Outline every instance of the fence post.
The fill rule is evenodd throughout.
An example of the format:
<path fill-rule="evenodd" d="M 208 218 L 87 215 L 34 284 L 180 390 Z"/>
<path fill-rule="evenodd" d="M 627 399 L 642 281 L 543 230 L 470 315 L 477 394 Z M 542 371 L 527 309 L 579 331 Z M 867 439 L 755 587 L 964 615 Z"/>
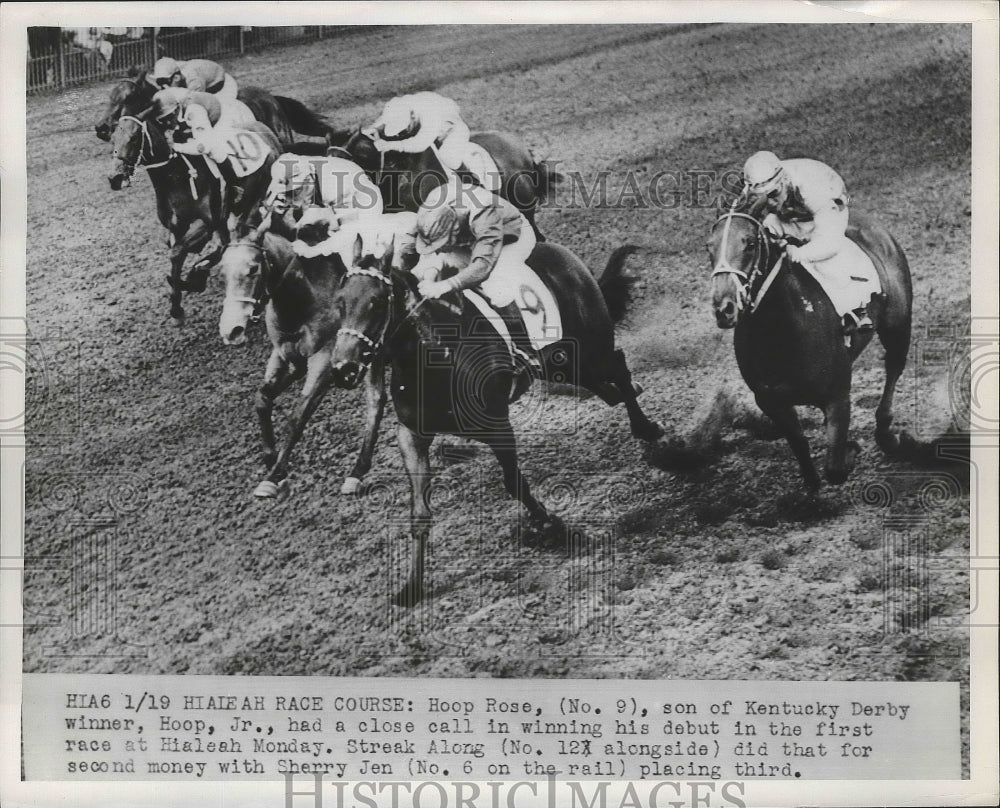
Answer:
<path fill-rule="evenodd" d="M 239 53 L 242 55 L 245 51 L 245 35 L 244 26 L 240 25 L 238 28 L 239 34 Z"/>
<path fill-rule="evenodd" d="M 152 51 L 153 51 L 150 70 L 159 57 L 158 31 L 158 27 L 153 27 L 151 39 L 152 43 Z"/>
<path fill-rule="evenodd" d="M 66 71 L 66 56 L 64 43 L 64 39 L 61 29 L 57 42 L 57 48 L 59 68 L 56 84 L 58 88 L 62 89 L 67 86 Z"/>

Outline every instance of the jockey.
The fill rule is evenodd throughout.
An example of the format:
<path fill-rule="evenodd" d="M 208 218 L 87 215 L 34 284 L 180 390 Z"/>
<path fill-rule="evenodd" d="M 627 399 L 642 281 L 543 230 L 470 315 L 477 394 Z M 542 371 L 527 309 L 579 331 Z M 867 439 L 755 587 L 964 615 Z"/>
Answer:
<path fill-rule="evenodd" d="M 162 57 L 155 64 L 152 75 L 152 82 L 160 89 L 167 87 L 180 87 L 195 91 L 216 94 L 224 98 L 236 100 L 238 88 L 234 79 L 220 64 L 209 60 L 197 59 L 178 61 L 169 57 Z"/>
<path fill-rule="evenodd" d="M 418 291 L 426 298 L 438 298 L 447 293 L 475 288 L 487 297 L 493 306 L 504 313 L 520 364 L 517 371 L 541 376 L 541 365 L 515 301 L 516 288 L 510 276 L 524 265 L 536 244 L 534 232 L 522 213 L 505 200 L 480 187 L 454 180 L 433 190 L 419 210 L 416 219 L 414 247 L 419 259 L 411 271 L 419 278 Z M 453 276 L 440 280 L 442 273 L 449 270 L 458 270 Z"/>
<path fill-rule="evenodd" d="M 380 117 L 365 131 L 373 137 L 375 147 L 381 152 L 393 151 L 416 154 L 432 149 L 444 169 L 450 172 L 457 172 L 464 167 L 473 174 L 483 187 L 490 188 L 496 186 L 487 175 L 489 171 L 484 160 L 470 142 L 470 130 L 462 119 L 457 102 L 433 92 L 420 92 L 413 94 L 396 97 L 387 102 Z"/>
<path fill-rule="evenodd" d="M 849 200 L 844 181 L 838 173 L 824 163 L 810 159 L 791 159 L 782 161 L 772 152 L 760 151 L 748 158 L 744 166 L 745 196 L 753 210 L 767 212 L 763 222 L 767 229 L 780 236 L 790 236 L 805 242 L 801 246 L 789 245 L 785 251 L 790 260 L 803 265 L 824 262 L 837 257 L 851 243 L 845 234 L 849 215 Z M 844 314 L 844 326 L 847 333 L 872 330 L 874 326 L 866 305 Z"/>
<path fill-rule="evenodd" d="M 265 200 L 265 206 L 273 208 L 276 213 L 283 214 L 290 209 L 299 214 L 312 205 L 319 205 L 331 209 L 340 223 L 382 214 L 383 204 L 378 188 L 357 164 L 347 159 L 335 156 L 315 157 L 284 153 L 271 167 L 271 181 Z"/>
<path fill-rule="evenodd" d="M 255 121 L 249 109 L 241 102 L 178 87 L 171 87 L 157 92 L 152 101 L 153 117 L 162 124 L 174 151 L 183 154 L 202 155 L 209 158 L 209 165 L 218 168 L 218 176 L 225 178 L 231 202 L 236 202 L 243 189 L 238 189 L 237 177 L 229 161 L 231 147 L 227 141 L 238 126 Z M 177 140 L 177 134 L 185 128 L 191 134 L 187 140 Z"/>

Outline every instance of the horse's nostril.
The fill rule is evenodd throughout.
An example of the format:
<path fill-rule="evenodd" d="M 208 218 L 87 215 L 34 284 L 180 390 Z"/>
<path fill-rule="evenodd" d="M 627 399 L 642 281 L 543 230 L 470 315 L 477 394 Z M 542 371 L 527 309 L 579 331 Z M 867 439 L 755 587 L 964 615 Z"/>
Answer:
<path fill-rule="evenodd" d="M 235 326 L 230 332 L 229 337 L 228 337 L 230 341 L 235 341 L 239 339 L 243 336 L 244 332 L 244 326 Z"/>

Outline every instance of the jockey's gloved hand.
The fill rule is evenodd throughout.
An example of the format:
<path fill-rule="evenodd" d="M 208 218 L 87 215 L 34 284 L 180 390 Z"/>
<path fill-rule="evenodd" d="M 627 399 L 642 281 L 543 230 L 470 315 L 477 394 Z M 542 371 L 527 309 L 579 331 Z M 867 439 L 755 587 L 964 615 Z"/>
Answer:
<path fill-rule="evenodd" d="M 803 248 L 792 244 L 788 244 L 785 251 L 788 259 L 793 262 L 798 263 L 802 263 L 801 254 Z"/>
<path fill-rule="evenodd" d="M 424 298 L 436 299 L 456 289 L 450 280 L 448 281 L 421 281 L 418 285 L 418 291 Z"/>
<path fill-rule="evenodd" d="M 394 145 L 390 142 L 377 138 L 373 140 L 374 147 L 380 152 L 385 152 L 391 150 Z"/>

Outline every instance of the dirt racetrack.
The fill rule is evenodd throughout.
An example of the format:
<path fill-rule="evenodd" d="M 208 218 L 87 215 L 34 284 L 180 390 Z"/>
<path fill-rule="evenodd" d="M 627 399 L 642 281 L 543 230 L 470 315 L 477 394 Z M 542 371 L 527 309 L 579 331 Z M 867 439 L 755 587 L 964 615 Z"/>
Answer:
<path fill-rule="evenodd" d="M 232 60 L 226 65 L 241 81 L 300 99 L 347 126 L 371 120 L 389 96 L 431 87 L 458 100 L 472 128 L 520 133 L 536 153 L 591 181 L 608 171 L 608 206 L 586 205 L 565 184 L 538 218 L 541 229 L 599 271 L 613 247 L 629 242 L 641 248 L 628 264 L 641 281 L 621 343 L 645 392 L 640 403 L 676 438 L 704 424 L 717 449 L 713 463 L 687 472 L 653 467 L 628 432 L 625 412 L 588 398 L 538 390 L 514 407 L 524 471 L 538 497 L 589 538 L 584 552 L 528 550 L 516 542 L 518 510 L 504 495 L 498 467 L 489 452 L 438 440 L 430 600 L 409 612 L 388 605 L 407 562 L 408 487 L 396 449 L 394 416 L 387 415 L 366 498 L 343 498 L 337 492 L 357 448 L 361 393 L 333 392 L 319 409 L 293 461 L 290 498 L 274 505 L 251 499 L 262 472 L 252 398 L 269 348 L 261 326 L 242 349 L 223 347 L 217 333 L 221 283 L 186 299 L 187 325 L 176 330 L 167 325 L 165 234 L 155 220 L 152 188 L 143 174 L 123 193 L 108 190 L 109 148 L 91 130 L 109 87 L 99 86 L 28 101 L 28 309 L 31 344 L 26 481 L 25 671 L 427 676 L 960 680 L 967 705 L 969 470 L 936 470 L 887 461 L 874 445 L 874 408 L 882 383 L 879 346 L 873 343 L 855 367 L 852 434 L 863 448 L 851 481 L 808 500 L 789 450 L 757 415 L 732 360 L 731 333 L 719 332 L 710 313 L 705 243 L 720 179 L 758 148 L 824 160 L 844 174 L 856 206 L 875 213 L 890 227 L 910 258 L 915 288 L 914 346 L 897 397 L 897 423 L 927 440 L 949 426 L 962 375 L 960 335 L 968 328 L 970 305 L 970 34 L 966 27 L 872 25 L 708 26 L 383 28 Z M 661 188 L 677 191 L 675 204 L 615 205 L 630 171 L 642 190 L 658 171 L 674 172 Z M 816 456 L 826 447 L 822 425 L 812 412 L 809 433 Z"/>

